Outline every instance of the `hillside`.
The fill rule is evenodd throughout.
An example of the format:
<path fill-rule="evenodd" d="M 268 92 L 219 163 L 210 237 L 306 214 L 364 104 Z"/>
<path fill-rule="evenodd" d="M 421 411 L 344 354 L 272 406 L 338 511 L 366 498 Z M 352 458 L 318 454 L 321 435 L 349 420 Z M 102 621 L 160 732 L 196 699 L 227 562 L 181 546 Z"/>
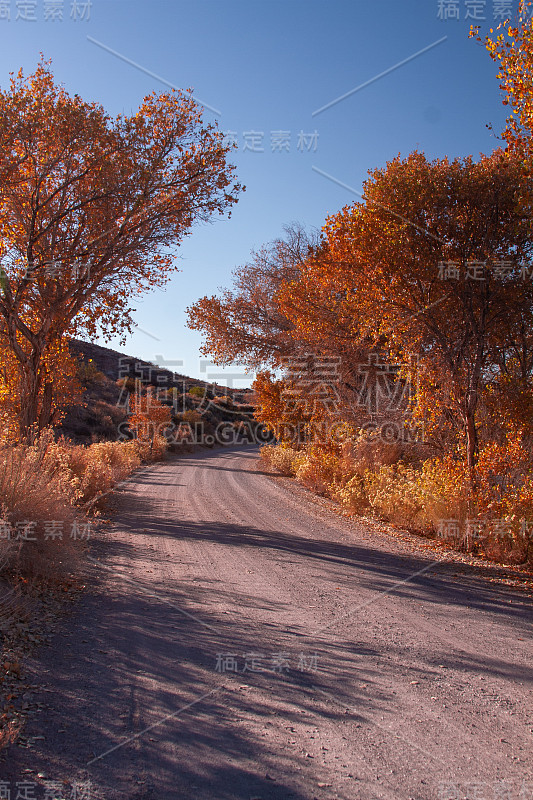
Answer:
<path fill-rule="evenodd" d="M 203 381 L 159 367 L 151 363 L 105 347 L 79 340 L 70 340 L 71 352 L 80 362 L 78 375 L 83 388 L 83 403 L 70 407 L 58 428 L 58 432 L 77 442 L 84 443 L 103 439 L 112 440 L 123 438 L 126 428 L 128 398 L 136 379 L 141 381 L 143 387 L 154 386 L 162 401 L 173 408 L 173 421 L 176 425 L 189 426 L 190 437 L 202 444 L 212 444 L 211 439 L 217 435 L 217 429 L 221 424 L 233 426 L 234 430 L 253 429 L 258 425 L 253 418 L 253 406 L 249 403 L 253 396 L 250 389 L 234 389 Z"/>

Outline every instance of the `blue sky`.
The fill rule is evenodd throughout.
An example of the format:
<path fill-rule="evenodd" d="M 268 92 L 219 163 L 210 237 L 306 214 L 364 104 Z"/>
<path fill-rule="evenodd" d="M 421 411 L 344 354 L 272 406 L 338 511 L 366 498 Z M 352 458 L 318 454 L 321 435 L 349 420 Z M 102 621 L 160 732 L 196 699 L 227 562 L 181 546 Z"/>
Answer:
<path fill-rule="evenodd" d="M 200 361 L 200 335 L 187 329 L 185 308 L 201 296 L 230 285 L 232 268 L 247 261 L 251 250 L 281 235 L 284 224 L 296 221 L 319 228 L 327 216 L 356 199 L 368 171 L 418 147 L 432 158 L 491 152 L 499 143 L 486 124 L 501 132 L 505 115 L 494 65 L 485 50 L 467 35 L 471 23 L 480 25 L 483 32 L 496 25 L 505 5 L 515 13 L 518 3 L 499 0 L 373 0 L 144 0 L 63 0 L 0 0 L 0 85 L 6 86 L 11 71 L 33 72 L 41 51 L 51 60 L 55 77 L 72 93 L 101 103 L 109 113 L 133 112 L 146 94 L 167 88 L 158 77 L 180 88 L 193 88 L 195 96 L 220 113 L 205 109 L 205 118 L 238 141 L 233 157 L 239 180 L 248 187 L 230 218 L 197 226 L 178 251 L 180 271 L 164 289 L 146 296 L 134 316 L 139 327 L 122 349 L 114 339 L 109 346 L 194 376 L 223 381 L 221 369 Z M 226 370 L 234 385 L 247 385 L 251 379 L 236 380 L 242 369 Z M 346 94 L 345 98 L 319 113 L 313 113 Z"/>

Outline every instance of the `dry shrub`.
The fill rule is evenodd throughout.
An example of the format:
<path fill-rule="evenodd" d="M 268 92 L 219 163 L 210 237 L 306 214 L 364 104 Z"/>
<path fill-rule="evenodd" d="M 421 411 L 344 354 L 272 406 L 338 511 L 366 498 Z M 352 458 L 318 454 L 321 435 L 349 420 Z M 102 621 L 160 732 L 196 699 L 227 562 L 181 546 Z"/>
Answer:
<path fill-rule="evenodd" d="M 138 459 L 143 462 L 155 462 L 163 460 L 168 449 L 168 443 L 166 437 L 159 435 L 155 435 L 153 440 L 149 441 L 138 439 L 133 440 L 136 455 Z"/>
<path fill-rule="evenodd" d="M 0 446 L 0 570 L 43 580 L 61 580 L 73 571 L 84 545 L 82 541 L 71 537 L 72 525 L 82 510 L 87 511 L 94 506 L 95 502 L 132 473 L 144 461 L 160 460 L 168 447 L 164 437 L 156 437 L 153 443 L 136 440 L 124 442 L 99 442 L 89 446 L 73 445 L 62 439 L 56 442 L 51 431 L 44 431 L 34 446 L 12 445 L 4 441 Z M 46 523 L 52 522 L 62 529 L 63 535 L 56 538 L 45 537 Z"/>
<path fill-rule="evenodd" d="M 375 473 L 365 472 L 365 489 L 371 507 L 381 516 L 400 525 L 412 527 L 420 512 L 423 508 L 418 484 L 413 469 L 400 465 L 395 466 L 383 466 Z"/>
<path fill-rule="evenodd" d="M 4 570 L 16 571 L 25 576 L 48 580 L 60 580 L 72 571 L 76 565 L 79 543 L 68 538 L 69 527 L 77 516 L 72 504 L 77 497 L 63 458 L 58 458 L 59 449 L 49 434 L 44 434 L 36 445 L 12 447 L 5 445 L 0 448 L 0 496 L 2 500 L 0 515 L 2 553 L 0 557 L 4 563 Z M 44 539 L 45 522 L 56 521 L 67 531 L 67 538 L 57 539 Z"/>
<path fill-rule="evenodd" d="M 332 498 L 350 510 L 357 514 L 364 514 L 370 507 L 370 503 L 366 492 L 364 480 L 362 476 L 355 474 L 343 485 L 332 486 L 330 490 Z"/>
<path fill-rule="evenodd" d="M 296 475 L 297 479 L 309 489 L 320 494 L 330 496 L 351 508 L 361 510 L 369 508 L 369 501 L 366 495 L 364 476 L 378 470 L 382 466 L 396 463 L 402 455 L 402 445 L 396 442 L 390 443 L 383 441 L 378 435 L 374 436 L 364 431 L 353 431 L 351 438 L 337 445 L 333 444 L 329 445 L 315 443 L 307 447 Z"/>
<path fill-rule="evenodd" d="M 129 476 L 134 470 L 140 466 L 141 460 L 136 440 L 126 442 L 105 442 L 95 443 L 87 447 L 80 445 L 69 446 L 65 447 L 64 458 L 71 476 L 71 482 L 76 494 L 76 502 L 82 506 L 92 502 L 110 490 L 117 483 Z"/>
<path fill-rule="evenodd" d="M 282 474 L 288 476 L 294 476 L 296 473 L 304 457 L 302 453 L 288 446 L 282 445 L 266 445 L 260 448 L 260 454 L 262 459 L 268 466 L 277 470 Z"/>
<path fill-rule="evenodd" d="M 442 531 L 442 521 L 451 519 L 462 521 L 467 516 L 468 498 L 468 486 L 464 469 L 461 464 L 429 459 L 418 469 L 401 463 L 391 466 L 383 466 L 375 473 L 367 472 L 364 477 L 366 493 L 371 507 L 382 516 L 394 523 L 422 531 Z"/>
<path fill-rule="evenodd" d="M 350 462 L 355 473 L 362 475 L 367 471 L 376 472 L 382 466 L 387 466 L 397 463 L 403 457 L 403 445 L 398 442 L 386 442 L 378 434 L 373 435 L 363 431 L 352 441 L 345 442 L 342 447 L 342 457 L 348 465 Z"/>
<path fill-rule="evenodd" d="M 483 547 L 492 558 L 505 559 L 517 562 L 533 562 L 533 473 L 532 454 L 530 448 L 525 446 L 519 436 L 509 436 L 508 441 L 502 444 L 491 443 L 481 450 L 476 470 L 478 486 L 477 500 L 479 517 L 485 521 Z"/>
<path fill-rule="evenodd" d="M 467 512 L 468 500 L 466 473 L 462 465 L 452 460 L 427 459 L 417 467 L 402 460 L 411 456 L 410 452 L 401 442 L 386 442 L 380 436 L 361 431 L 335 448 L 314 445 L 307 448 L 301 459 L 296 478 L 310 489 L 320 494 L 326 494 L 356 513 L 364 513 L 370 510 L 396 524 L 426 533 L 437 532 L 442 529 L 441 520 L 453 519 L 464 520 Z"/>
<path fill-rule="evenodd" d="M 179 422 L 173 436 L 173 443 L 180 445 L 193 445 L 195 442 L 195 432 L 191 423 L 185 423 Z"/>
<path fill-rule="evenodd" d="M 476 493 L 471 494 L 468 473 L 463 463 L 448 459 L 428 459 L 418 468 L 401 463 L 382 467 L 376 472 L 368 470 L 362 475 L 356 474 L 343 486 L 338 486 L 332 494 L 335 499 L 357 513 L 362 513 L 370 507 L 381 517 L 397 525 L 442 538 L 460 549 L 482 553 L 494 559 L 521 562 L 533 559 L 533 476 L 526 472 L 529 454 L 512 448 L 491 446 L 489 451 L 481 454 L 476 473 Z"/>
<path fill-rule="evenodd" d="M 198 411 L 189 409 L 183 412 L 177 416 L 179 422 L 194 424 L 202 422 L 203 418 L 202 414 Z"/>
<path fill-rule="evenodd" d="M 329 492 L 332 498 L 352 511 L 359 514 L 367 512 L 371 507 L 367 489 L 367 484 L 373 474 L 379 471 L 381 467 L 393 465 L 399 461 L 404 452 L 403 446 L 398 442 L 386 442 L 377 434 L 373 434 L 363 430 L 355 430 L 348 440 L 343 442 L 340 447 L 339 463 L 336 472 L 336 477 L 329 487 Z"/>
<path fill-rule="evenodd" d="M 422 459 L 423 449 L 409 448 L 400 443 L 392 443 L 361 433 L 333 448 L 315 443 L 299 451 L 283 445 L 261 447 L 261 455 L 265 462 L 284 474 L 294 476 L 311 491 L 331 497 L 358 515 L 371 512 L 397 525 L 428 535 L 434 535 L 461 549 L 480 553 L 501 561 L 505 560 L 517 563 L 533 562 L 533 455 L 518 435 L 502 444 L 492 443 L 482 448 L 476 470 L 475 492 L 471 489 L 468 470 L 463 462 L 451 457 Z"/>
<path fill-rule="evenodd" d="M 309 489 L 319 494 L 324 495 L 332 492 L 335 486 L 346 482 L 349 477 L 345 471 L 347 465 L 345 461 L 339 458 L 338 454 L 333 451 L 320 448 L 312 445 L 308 450 L 305 456 L 301 461 L 296 473 L 297 480 Z"/>
<path fill-rule="evenodd" d="M 414 479 L 417 483 L 422 509 L 419 519 L 421 527 L 426 528 L 430 527 L 437 532 L 442 528 L 442 520 L 453 519 L 463 520 L 469 515 L 469 489 L 468 470 L 464 464 L 449 458 L 445 459 L 433 458 L 425 461 L 419 470 L 415 471 Z"/>

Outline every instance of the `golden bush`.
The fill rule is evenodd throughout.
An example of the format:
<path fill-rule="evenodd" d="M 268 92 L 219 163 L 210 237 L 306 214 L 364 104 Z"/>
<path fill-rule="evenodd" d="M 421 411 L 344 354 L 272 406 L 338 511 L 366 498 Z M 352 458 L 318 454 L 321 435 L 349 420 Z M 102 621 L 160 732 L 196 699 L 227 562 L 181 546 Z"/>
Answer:
<path fill-rule="evenodd" d="M 277 470 L 282 474 L 288 476 L 294 476 L 296 473 L 304 457 L 302 453 L 293 448 L 283 445 L 266 445 L 260 448 L 261 459 L 269 466 Z"/>

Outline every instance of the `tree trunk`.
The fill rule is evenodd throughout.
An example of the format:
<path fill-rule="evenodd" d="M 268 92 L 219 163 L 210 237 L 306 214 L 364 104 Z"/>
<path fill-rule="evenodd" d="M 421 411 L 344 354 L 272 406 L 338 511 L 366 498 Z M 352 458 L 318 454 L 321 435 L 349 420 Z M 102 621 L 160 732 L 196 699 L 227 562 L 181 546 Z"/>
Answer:
<path fill-rule="evenodd" d="M 477 428 L 475 422 L 475 411 L 472 409 L 468 409 L 466 419 L 466 449 L 467 465 L 470 471 L 474 469 L 477 461 L 478 449 L 478 443 Z"/>
<path fill-rule="evenodd" d="M 26 364 L 21 364 L 20 397 L 20 415 L 19 428 L 21 441 L 31 445 L 34 442 L 40 428 L 39 419 L 40 415 L 39 410 L 40 392 L 42 384 L 42 376 L 40 368 L 40 363 L 41 359 L 40 354 L 34 352 Z"/>
<path fill-rule="evenodd" d="M 476 468 L 478 452 L 478 443 L 477 430 L 475 422 L 475 412 L 472 408 L 467 411 L 466 428 L 466 451 L 468 475 L 468 489 L 467 514 L 468 518 L 476 516 L 475 512 L 476 508 L 475 498 L 477 489 Z M 467 541 L 467 549 L 471 543 Z"/>
<path fill-rule="evenodd" d="M 49 380 L 44 385 L 44 386 L 38 423 L 39 431 L 51 424 L 52 418 L 53 383 Z"/>

